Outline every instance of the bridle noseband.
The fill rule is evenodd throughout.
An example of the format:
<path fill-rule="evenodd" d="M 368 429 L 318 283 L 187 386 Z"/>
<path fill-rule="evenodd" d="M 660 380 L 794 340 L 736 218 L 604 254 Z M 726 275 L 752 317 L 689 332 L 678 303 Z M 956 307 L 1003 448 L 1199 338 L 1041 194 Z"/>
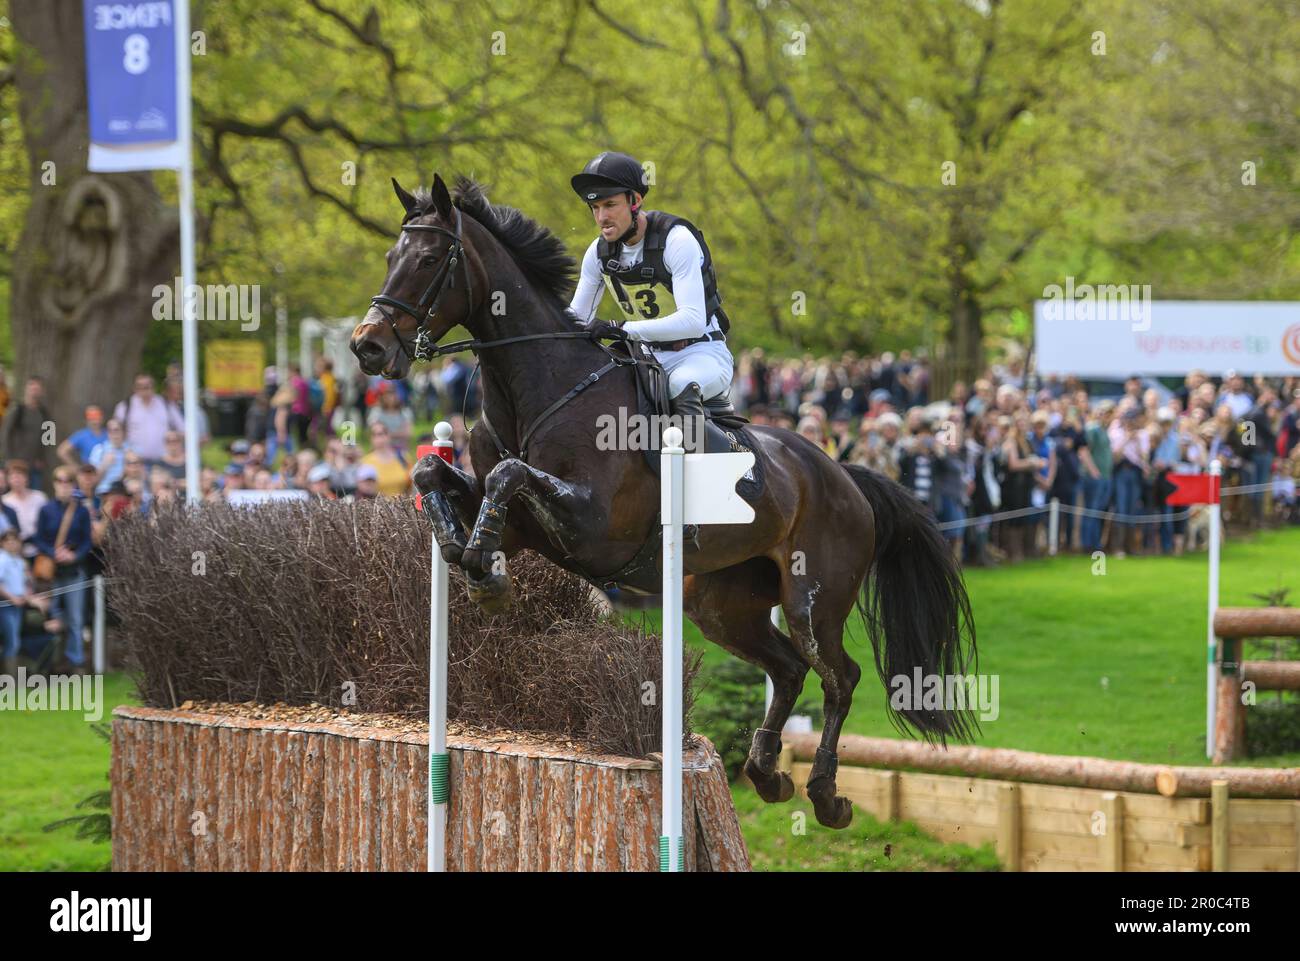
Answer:
<path fill-rule="evenodd" d="M 466 296 L 469 308 L 467 317 L 474 313 L 474 305 L 468 263 L 462 238 L 462 221 L 460 208 L 456 208 L 456 231 L 429 224 L 403 224 L 401 231 L 428 231 L 442 234 L 451 238 L 446 258 L 429 285 L 414 306 L 383 293 L 372 297 L 371 305 L 377 307 L 389 324 L 400 348 L 410 362 L 429 360 L 434 356 L 428 326 L 446 289 L 455 286 L 455 273 L 457 265 L 461 265 L 465 275 Z M 394 316 L 386 307 L 395 308 L 416 320 L 418 325 L 413 345 L 409 348 L 399 332 Z"/>

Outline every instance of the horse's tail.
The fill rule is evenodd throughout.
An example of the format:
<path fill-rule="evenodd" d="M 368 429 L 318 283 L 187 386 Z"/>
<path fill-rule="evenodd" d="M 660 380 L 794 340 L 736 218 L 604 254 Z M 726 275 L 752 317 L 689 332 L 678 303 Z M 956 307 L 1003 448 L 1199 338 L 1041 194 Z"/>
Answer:
<path fill-rule="evenodd" d="M 908 490 L 884 476 L 857 465 L 843 465 L 867 499 L 875 515 L 875 558 L 857 605 L 873 648 L 877 670 L 891 698 L 890 720 L 901 733 L 917 732 L 928 741 L 969 740 L 979 728 L 968 686 L 962 681 L 948 681 L 977 670 L 976 639 L 973 615 L 959 565 L 930 513 Z M 945 710 L 920 710 L 922 691 L 912 691 L 918 681 L 926 684 L 941 683 Z M 964 694 L 958 705 L 948 703 L 947 695 L 958 689 Z M 911 707 L 897 707 L 892 703 L 897 689 Z"/>

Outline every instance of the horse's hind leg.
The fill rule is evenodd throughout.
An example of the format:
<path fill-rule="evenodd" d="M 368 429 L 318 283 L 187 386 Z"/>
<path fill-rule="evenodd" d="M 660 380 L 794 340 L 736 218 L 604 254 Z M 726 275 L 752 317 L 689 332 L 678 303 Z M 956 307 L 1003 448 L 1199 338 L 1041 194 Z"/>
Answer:
<path fill-rule="evenodd" d="M 795 791 L 790 776 L 776 769 L 781 749 L 780 733 L 801 691 L 809 667 L 794 652 L 788 638 L 770 622 L 770 609 L 777 601 L 778 576 L 770 562 L 760 558 L 717 572 L 687 578 L 684 602 L 686 612 L 707 638 L 739 658 L 760 667 L 773 682 L 773 698 L 761 727 L 756 732 L 744 770 L 762 800 L 771 803 L 789 800 Z"/>
<path fill-rule="evenodd" d="M 846 828 L 852 819 L 852 803 L 836 794 L 837 746 L 841 729 L 851 707 L 853 693 L 862 671 L 843 649 L 844 624 L 853 609 L 854 600 L 865 572 L 839 558 L 839 563 L 816 564 L 811 557 L 803 557 L 803 564 L 789 564 L 783 567 L 781 600 L 794 650 L 822 679 L 825 718 L 820 745 L 814 759 L 806 789 L 819 823 L 830 828 Z M 791 572 L 806 569 L 806 573 Z"/>

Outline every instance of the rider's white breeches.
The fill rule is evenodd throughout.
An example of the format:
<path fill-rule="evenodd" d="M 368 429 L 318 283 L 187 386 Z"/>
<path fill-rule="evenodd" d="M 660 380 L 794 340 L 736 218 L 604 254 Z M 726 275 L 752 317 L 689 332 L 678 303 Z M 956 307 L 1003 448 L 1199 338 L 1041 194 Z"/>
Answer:
<path fill-rule="evenodd" d="M 733 359 L 724 341 L 709 341 L 691 345 L 679 351 L 656 351 L 655 355 L 668 375 L 668 388 L 670 397 L 676 397 L 692 382 L 699 384 L 704 399 L 710 399 L 728 391 L 733 377 Z"/>

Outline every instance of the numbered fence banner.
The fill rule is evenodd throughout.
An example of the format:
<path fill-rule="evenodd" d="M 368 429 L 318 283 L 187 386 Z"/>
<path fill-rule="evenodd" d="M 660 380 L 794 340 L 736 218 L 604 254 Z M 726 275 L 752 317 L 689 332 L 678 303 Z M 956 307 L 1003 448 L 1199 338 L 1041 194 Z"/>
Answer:
<path fill-rule="evenodd" d="M 181 98 L 178 65 L 180 52 L 186 50 L 178 25 L 176 4 L 187 0 L 158 0 L 130 3 L 83 0 L 90 135 L 89 170 L 96 171 L 179 169 L 183 158 L 180 131 Z"/>

